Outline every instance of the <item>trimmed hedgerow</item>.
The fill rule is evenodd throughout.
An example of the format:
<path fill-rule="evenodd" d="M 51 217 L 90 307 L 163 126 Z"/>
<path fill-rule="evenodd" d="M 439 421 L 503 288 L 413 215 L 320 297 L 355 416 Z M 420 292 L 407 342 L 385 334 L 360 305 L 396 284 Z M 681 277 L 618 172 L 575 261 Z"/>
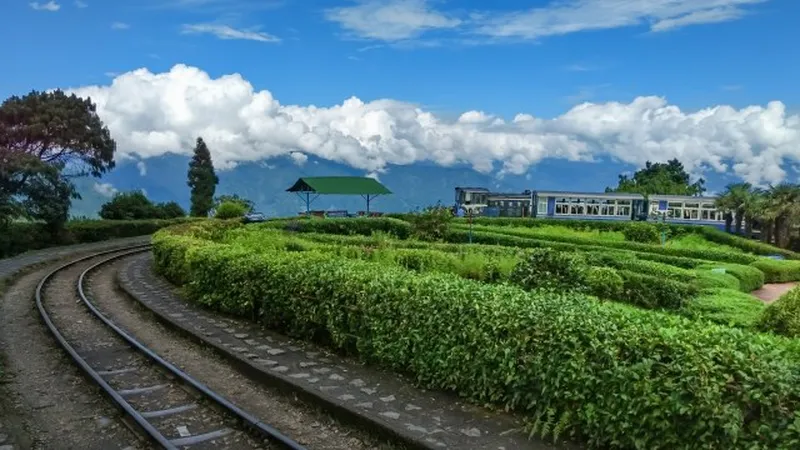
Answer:
<path fill-rule="evenodd" d="M 586 272 L 585 281 L 590 293 L 598 298 L 610 300 L 618 300 L 624 297 L 624 280 L 616 270 L 606 267 L 590 267 Z"/>
<path fill-rule="evenodd" d="M 377 231 L 389 233 L 401 239 L 407 239 L 412 233 L 412 226 L 407 222 L 396 219 L 384 217 L 372 217 L 370 218 L 334 218 L 298 220 L 292 219 L 271 221 L 257 226 L 267 228 L 278 228 L 290 231 L 307 233 L 309 232 L 344 235 L 363 235 L 368 236 Z"/>
<path fill-rule="evenodd" d="M 557 291 L 581 291 L 586 290 L 586 273 L 589 267 L 582 255 L 575 253 L 558 251 L 547 248 L 530 250 L 517 264 L 510 276 L 510 281 L 528 290 L 543 289 L 549 289 Z"/>
<path fill-rule="evenodd" d="M 686 304 L 679 313 L 696 320 L 706 320 L 723 325 L 747 329 L 755 328 L 766 307 L 763 303 L 751 295 L 736 290 L 720 288 L 703 290 L 700 294 Z"/>
<path fill-rule="evenodd" d="M 779 283 L 795 281 L 800 281 L 800 261 L 773 260 L 773 259 L 762 258 L 750 264 L 750 266 L 757 268 L 765 274 L 766 282 L 771 283 Z"/>
<path fill-rule="evenodd" d="M 165 220 L 158 219 L 140 220 L 81 220 L 71 221 L 67 223 L 61 233 L 54 235 L 48 231 L 46 225 L 42 223 L 11 223 L 8 228 L 0 231 L 0 259 L 28 251 L 54 246 L 93 242 L 118 238 L 130 237 L 151 234 L 164 227 L 193 220 L 186 218 Z"/>
<path fill-rule="evenodd" d="M 724 269 L 726 273 L 736 277 L 739 281 L 741 291 L 749 293 L 762 287 L 765 282 L 765 273 L 755 267 L 747 265 L 716 263 L 706 263 L 697 267 L 696 271 L 710 273 L 714 269 Z"/>
<path fill-rule="evenodd" d="M 765 309 L 758 322 L 758 328 L 764 331 L 768 331 L 795 338 L 800 336 L 800 287 L 795 287 Z"/>
<path fill-rule="evenodd" d="M 626 270 L 618 270 L 617 273 L 623 278 L 623 293 L 620 300 L 641 307 L 649 309 L 678 309 L 698 293 L 699 289 L 695 285 Z"/>
<path fill-rule="evenodd" d="M 530 293 L 510 285 L 490 285 L 447 274 L 419 273 L 357 260 L 344 260 L 312 251 L 297 253 L 274 252 L 257 254 L 244 248 L 175 237 L 161 231 L 154 239 L 157 265 L 178 268 L 190 299 L 221 310 L 248 315 L 255 313 L 266 325 L 300 337 L 325 341 L 333 347 L 355 351 L 362 359 L 410 374 L 421 387 L 451 390 L 476 403 L 489 403 L 521 412 L 532 418 L 551 418 L 546 428 L 556 427 L 565 435 L 579 436 L 592 447 L 665 449 L 688 448 L 796 448 L 800 443 L 797 412 L 800 408 L 800 375 L 795 347 L 782 339 L 689 320 L 677 316 L 623 307 L 578 294 Z"/>
<path fill-rule="evenodd" d="M 660 244 L 660 235 L 658 229 L 655 225 L 645 222 L 634 222 L 629 224 L 622 230 L 626 241 L 648 244 Z"/>

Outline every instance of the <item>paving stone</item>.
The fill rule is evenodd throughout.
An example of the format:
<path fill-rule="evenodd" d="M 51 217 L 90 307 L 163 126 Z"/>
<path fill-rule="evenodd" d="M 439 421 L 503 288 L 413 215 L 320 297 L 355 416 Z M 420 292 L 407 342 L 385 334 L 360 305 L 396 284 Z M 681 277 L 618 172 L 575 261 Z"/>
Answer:
<path fill-rule="evenodd" d="M 261 346 L 257 346 L 256 349 L 262 351 L 266 351 L 270 349 L 271 347 L 267 345 L 259 345 Z"/>
<path fill-rule="evenodd" d="M 327 392 L 335 389 L 339 387 L 340 386 L 334 386 L 328 385 L 326 386 L 320 386 L 319 389 L 320 391 Z"/>
<path fill-rule="evenodd" d="M 313 372 L 319 374 L 323 374 L 328 373 L 332 370 L 330 368 L 324 367 L 319 367 L 321 368 L 316 368 L 312 369 Z"/>
<path fill-rule="evenodd" d="M 299 364 L 301 368 L 305 368 L 315 366 L 319 363 L 314 362 L 304 361 L 305 362 L 300 362 Z"/>
<path fill-rule="evenodd" d="M 366 384 L 363 380 L 359 379 L 355 379 L 351 381 L 350 384 L 356 387 L 362 387 L 366 385 Z"/>
<path fill-rule="evenodd" d="M 377 391 L 377 389 L 369 388 L 363 388 L 359 390 L 368 395 L 372 395 L 376 393 Z"/>
<path fill-rule="evenodd" d="M 400 415 L 399 413 L 392 411 L 388 411 L 384 412 L 378 413 L 382 416 L 392 419 L 399 419 Z"/>
<path fill-rule="evenodd" d="M 8 435 L 6 434 L 0 433 L 0 444 L 2 444 L 6 442 L 8 438 Z"/>
<path fill-rule="evenodd" d="M 308 381 L 310 383 L 317 383 L 319 380 L 320 379 L 315 377 L 313 378 L 309 378 L 305 381 Z"/>
<path fill-rule="evenodd" d="M 478 429 L 473 427 L 474 428 L 465 429 L 461 429 L 460 432 L 465 435 L 472 437 L 480 437 L 482 432 Z"/>
<path fill-rule="evenodd" d="M 278 348 L 273 348 L 269 350 L 268 349 L 267 353 L 274 356 L 280 355 L 285 353 L 285 350 Z"/>
<path fill-rule="evenodd" d="M 356 398 L 352 395 L 348 394 L 344 394 L 337 397 L 339 400 L 348 401 L 355 399 Z"/>
<path fill-rule="evenodd" d="M 373 402 L 364 402 L 354 405 L 357 407 L 367 409 L 372 409 L 373 407 Z"/>
<path fill-rule="evenodd" d="M 238 333 L 234 334 L 234 337 L 238 339 L 245 339 L 249 337 L 249 335 L 245 333 Z"/>
<path fill-rule="evenodd" d="M 422 433 L 428 434 L 428 431 L 426 428 L 409 423 L 404 424 L 408 430 L 410 431 Z"/>
<path fill-rule="evenodd" d="M 393 394 L 385 397 L 380 397 L 380 400 L 387 403 L 392 402 L 396 400 L 396 398 Z"/>
<path fill-rule="evenodd" d="M 291 345 L 286 347 L 291 351 L 296 352 L 301 350 L 301 347 L 295 345 Z"/>
<path fill-rule="evenodd" d="M 291 374 L 290 377 L 293 378 L 299 379 L 308 378 L 310 375 L 307 373 L 293 373 L 295 374 Z"/>
<path fill-rule="evenodd" d="M 232 347 L 232 350 L 236 352 L 243 353 L 248 351 L 250 349 L 248 349 L 244 347 Z"/>
<path fill-rule="evenodd" d="M 14 446 L 12 445 L 0 445 L 0 450 L 14 450 Z"/>
<path fill-rule="evenodd" d="M 259 343 L 257 340 L 253 339 L 245 339 L 244 342 L 249 345 L 253 346 L 257 346 Z"/>
<path fill-rule="evenodd" d="M 411 404 L 407 404 L 405 408 L 406 411 L 412 411 L 421 410 L 422 408 L 418 406 Z"/>
<path fill-rule="evenodd" d="M 333 374 L 329 376 L 329 379 L 336 381 L 341 381 L 346 379 L 342 376 L 337 374 Z"/>
<path fill-rule="evenodd" d="M 289 369 L 288 367 L 284 366 L 275 366 L 277 367 L 272 367 L 272 370 L 276 372 L 283 373 L 288 371 Z"/>
<path fill-rule="evenodd" d="M 256 359 L 260 356 L 259 355 L 251 353 L 247 353 L 245 356 L 249 359 Z"/>

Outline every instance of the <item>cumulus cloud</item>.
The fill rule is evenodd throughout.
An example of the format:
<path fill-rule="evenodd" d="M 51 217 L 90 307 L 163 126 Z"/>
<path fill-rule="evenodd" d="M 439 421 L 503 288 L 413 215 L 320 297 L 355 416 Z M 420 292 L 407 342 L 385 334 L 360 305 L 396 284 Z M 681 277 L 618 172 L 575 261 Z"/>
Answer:
<path fill-rule="evenodd" d="M 301 152 L 293 152 L 289 154 L 289 155 L 293 161 L 296 165 L 302 167 L 308 160 L 308 156 L 305 154 Z"/>
<path fill-rule="evenodd" d="M 113 22 L 110 27 L 114 30 L 126 30 L 130 28 L 130 25 L 126 23 L 122 22 Z"/>
<path fill-rule="evenodd" d="M 136 163 L 136 166 L 139 172 L 140 176 L 145 176 L 147 173 L 147 167 L 144 161 L 140 161 Z"/>
<path fill-rule="evenodd" d="M 691 25 L 723 22 L 737 19 L 747 14 L 746 6 L 763 3 L 769 0 L 657 0 L 635 1 L 603 0 L 563 0 L 551 1 L 548 5 L 521 11 L 516 11 L 500 14 L 489 13 L 475 16 L 478 24 L 477 33 L 494 37 L 508 37 L 526 39 L 533 39 L 547 36 L 560 35 L 583 31 L 618 28 L 648 24 L 652 32 L 661 32 Z"/>
<path fill-rule="evenodd" d="M 713 106 L 697 111 L 684 111 L 660 97 L 638 97 L 630 102 L 583 103 L 550 120 L 520 113 L 509 122 L 479 111 L 467 111 L 456 120 L 447 120 L 415 105 L 397 100 L 383 99 L 365 103 L 354 96 L 330 107 L 283 105 L 267 90 L 257 90 L 237 73 L 214 78 L 198 68 L 177 64 L 169 72 L 153 73 L 143 68 L 116 77 L 110 85 L 82 87 L 70 90 L 80 96 L 92 98 L 118 144 L 118 156 L 143 159 L 168 153 L 191 154 L 195 138 L 201 135 L 210 147 L 216 165 L 224 170 L 244 161 L 260 161 L 297 152 L 342 163 L 367 172 L 378 172 L 391 165 L 404 165 L 425 161 L 444 166 L 467 163 L 480 172 L 521 174 L 546 157 L 585 162 L 607 157 L 636 165 L 678 157 L 693 173 L 704 170 L 731 171 L 745 180 L 760 184 L 780 181 L 785 178 L 784 162 L 800 163 L 800 116 L 788 114 L 785 105 L 779 101 L 738 109 L 728 106 Z"/>
<path fill-rule="evenodd" d="M 82 1 L 77 0 L 77 1 L 74 2 L 75 7 L 82 9 L 88 7 L 88 4 Z"/>
<path fill-rule="evenodd" d="M 364 38 L 389 41 L 394 41 L 412 38 L 416 37 L 428 30 L 457 28 L 463 21 L 432 9 L 425 0 L 392 0 L 388 1 L 370 0 L 361 0 L 356 5 L 329 9 L 324 13 L 328 20 L 336 23 L 353 35 Z"/>
<path fill-rule="evenodd" d="M 52 0 L 46 3 L 34 2 L 29 3 L 29 6 L 33 9 L 39 11 L 45 11 L 54 12 L 60 10 L 60 5 L 56 2 Z"/>
<path fill-rule="evenodd" d="M 99 183 L 95 182 L 93 186 L 94 191 L 105 197 L 112 197 L 119 191 L 112 184 L 108 183 Z"/>
<path fill-rule="evenodd" d="M 211 24 L 185 24 L 182 28 L 182 34 L 210 34 L 224 40 L 250 40 L 262 42 L 274 43 L 281 42 L 280 38 L 267 33 L 252 29 L 249 30 L 237 29 L 227 25 Z"/>

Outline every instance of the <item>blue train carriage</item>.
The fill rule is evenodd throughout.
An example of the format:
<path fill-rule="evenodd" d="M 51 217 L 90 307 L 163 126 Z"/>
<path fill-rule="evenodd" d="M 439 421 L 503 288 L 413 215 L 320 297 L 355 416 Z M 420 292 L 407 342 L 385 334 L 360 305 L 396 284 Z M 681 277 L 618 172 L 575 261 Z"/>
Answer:
<path fill-rule="evenodd" d="M 711 226 L 725 231 L 725 213 L 715 207 L 716 197 L 703 197 L 668 195 L 650 195 L 648 201 L 648 220 L 657 220 L 660 214 L 665 214 L 665 221 L 669 223 Z"/>
<path fill-rule="evenodd" d="M 518 193 L 506 193 L 492 192 L 485 188 L 475 187 L 455 187 L 455 202 L 457 208 L 463 208 L 471 210 L 473 214 L 491 217 L 532 217 L 532 192 L 528 190 Z"/>
<path fill-rule="evenodd" d="M 628 221 L 644 217 L 647 213 L 645 198 L 642 194 L 628 193 L 596 193 L 553 191 L 534 191 L 533 196 L 533 201 L 535 205 L 534 216 L 539 218 L 597 220 L 616 220 Z"/>

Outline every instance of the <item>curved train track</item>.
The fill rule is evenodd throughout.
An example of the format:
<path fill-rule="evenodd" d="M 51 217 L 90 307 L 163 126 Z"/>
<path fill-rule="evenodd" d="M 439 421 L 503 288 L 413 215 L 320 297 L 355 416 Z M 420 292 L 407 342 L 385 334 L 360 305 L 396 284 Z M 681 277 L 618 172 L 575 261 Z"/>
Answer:
<path fill-rule="evenodd" d="M 116 325 L 95 306 L 87 294 L 85 284 L 89 274 L 104 265 L 123 257 L 150 250 L 148 244 L 101 252 L 74 260 L 55 269 L 42 279 L 36 289 L 36 304 L 42 318 L 58 342 L 77 364 L 108 396 L 142 434 L 161 447 L 166 449 L 189 448 L 282 448 L 296 450 L 305 448 L 244 411 L 159 356 Z M 74 287 L 77 298 L 64 292 L 77 274 L 77 283 Z M 63 300 L 47 302 L 54 291 L 58 293 Z M 77 310 L 86 315 L 85 319 L 73 320 Z"/>

